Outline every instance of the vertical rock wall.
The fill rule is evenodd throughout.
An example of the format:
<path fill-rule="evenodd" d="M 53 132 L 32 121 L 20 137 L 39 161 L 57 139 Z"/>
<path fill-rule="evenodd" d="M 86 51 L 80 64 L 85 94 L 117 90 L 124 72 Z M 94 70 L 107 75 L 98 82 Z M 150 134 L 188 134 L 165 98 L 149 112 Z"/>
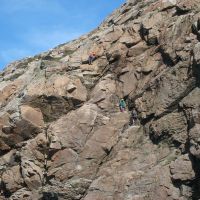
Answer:
<path fill-rule="evenodd" d="M 200 172 L 200 153 L 199 149 L 200 119 L 200 24 L 200 8 L 198 0 L 155 0 L 143 1 L 129 0 L 106 19 L 98 28 L 74 41 L 59 46 L 47 52 L 12 63 L 0 74 L 0 199 L 19 200 L 54 200 L 58 199 L 77 200 L 195 200 L 200 199 L 200 188 L 199 184 Z M 138 113 L 137 126 L 130 126 L 130 112 L 134 107 Z M 124 113 L 119 112 L 118 102 L 123 96 L 126 100 L 127 108 Z M 91 51 L 95 51 L 97 56 L 92 65 L 87 64 L 88 55 Z"/>

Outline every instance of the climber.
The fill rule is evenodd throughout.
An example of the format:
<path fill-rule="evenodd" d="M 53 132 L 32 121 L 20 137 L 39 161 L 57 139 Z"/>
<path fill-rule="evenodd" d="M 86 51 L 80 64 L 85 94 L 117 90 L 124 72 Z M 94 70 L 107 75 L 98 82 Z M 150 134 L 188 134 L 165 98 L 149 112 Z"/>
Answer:
<path fill-rule="evenodd" d="M 133 109 L 131 113 L 132 125 L 134 126 L 137 120 L 137 113 L 135 109 Z"/>
<path fill-rule="evenodd" d="M 126 104 L 123 98 L 121 100 L 120 98 L 119 107 L 121 112 L 124 112 L 126 107 Z"/>
<path fill-rule="evenodd" d="M 94 61 L 96 57 L 96 53 L 95 52 L 91 52 L 89 55 L 88 60 L 89 65 L 91 65 L 93 61 Z"/>

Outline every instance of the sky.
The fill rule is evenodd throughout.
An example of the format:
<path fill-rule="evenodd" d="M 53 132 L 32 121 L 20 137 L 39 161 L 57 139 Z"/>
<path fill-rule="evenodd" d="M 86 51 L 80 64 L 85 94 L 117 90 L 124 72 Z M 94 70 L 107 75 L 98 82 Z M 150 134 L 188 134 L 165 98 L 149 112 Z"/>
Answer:
<path fill-rule="evenodd" d="M 45 51 L 58 45 L 79 37 L 80 36 L 94 29 L 113 11 L 125 2 L 125 0 L 0 0 L 0 71 L 8 64 L 13 61 L 21 59 L 28 56 L 32 56 Z"/>

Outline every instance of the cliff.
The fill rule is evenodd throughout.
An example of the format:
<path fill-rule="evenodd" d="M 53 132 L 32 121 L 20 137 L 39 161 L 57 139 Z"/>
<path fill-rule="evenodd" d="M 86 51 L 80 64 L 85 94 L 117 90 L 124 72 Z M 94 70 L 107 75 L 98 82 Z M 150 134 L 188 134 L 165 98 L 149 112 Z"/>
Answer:
<path fill-rule="evenodd" d="M 96 29 L 90 33 L 68 43 L 59 46 L 47 52 L 12 63 L 0 74 L 0 172 L 1 190 L 0 199 L 19 200 L 61 200 L 190 200 L 200 200 L 200 66 L 200 4 L 198 0 L 128 0 Z M 119 112 L 118 101 L 122 97 L 126 100 L 127 108 L 125 112 Z M 91 51 L 95 51 L 97 57 L 91 66 L 87 64 L 88 55 Z M 138 114 L 138 120 L 136 125 L 131 125 L 131 112 L 134 108 Z"/>

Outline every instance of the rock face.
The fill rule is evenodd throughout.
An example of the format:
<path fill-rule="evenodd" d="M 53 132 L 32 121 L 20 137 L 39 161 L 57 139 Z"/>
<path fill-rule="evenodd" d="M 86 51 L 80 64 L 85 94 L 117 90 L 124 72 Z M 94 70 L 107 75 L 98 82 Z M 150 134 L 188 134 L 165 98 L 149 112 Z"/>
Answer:
<path fill-rule="evenodd" d="M 57 200 L 165 200 L 196 200 L 200 199 L 200 80 L 200 5 L 198 0 L 133 0 L 129 0 L 105 20 L 96 30 L 73 41 L 59 46 L 54 49 L 31 58 L 27 58 L 10 64 L 0 75 L 0 199 L 19 200 Z M 122 96 L 126 100 L 127 108 L 124 113 L 119 112 L 118 101 Z M 130 111 L 136 109 L 138 116 L 137 126 L 131 126 Z M 95 50 L 97 57 L 91 66 L 87 64 L 88 53 Z"/>

